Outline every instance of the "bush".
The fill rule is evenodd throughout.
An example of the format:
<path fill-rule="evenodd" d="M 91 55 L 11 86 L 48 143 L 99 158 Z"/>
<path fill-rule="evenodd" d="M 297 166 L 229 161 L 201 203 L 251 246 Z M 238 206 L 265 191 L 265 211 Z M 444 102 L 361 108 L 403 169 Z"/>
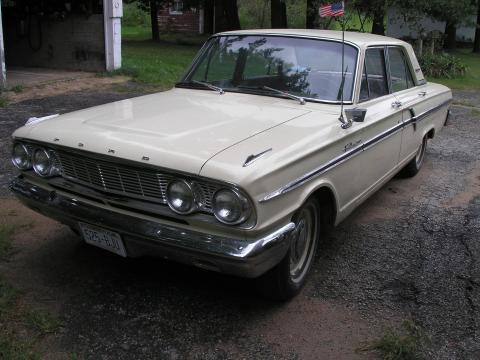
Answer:
<path fill-rule="evenodd" d="M 150 15 L 147 11 L 142 8 L 140 3 L 136 1 L 128 3 L 124 3 L 123 8 L 123 13 L 122 24 L 126 26 L 146 26 L 144 27 L 150 26 L 151 20 Z"/>
<path fill-rule="evenodd" d="M 467 68 L 465 64 L 458 58 L 452 55 L 447 54 L 443 53 L 444 54 L 425 54 L 419 58 L 419 62 L 423 72 L 425 76 L 429 77 L 438 78 L 448 78 L 450 79 L 464 76 Z"/>

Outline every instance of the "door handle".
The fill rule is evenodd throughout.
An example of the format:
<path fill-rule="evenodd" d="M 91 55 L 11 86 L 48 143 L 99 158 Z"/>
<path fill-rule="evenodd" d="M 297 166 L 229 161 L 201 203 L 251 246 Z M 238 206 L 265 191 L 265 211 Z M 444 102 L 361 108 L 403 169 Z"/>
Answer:
<path fill-rule="evenodd" d="M 399 101 L 395 101 L 393 102 L 392 103 L 392 108 L 400 108 L 402 105 L 403 104 Z"/>
<path fill-rule="evenodd" d="M 427 92 L 426 91 L 422 91 L 418 93 L 419 96 L 424 97 L 426 96 Z"/>

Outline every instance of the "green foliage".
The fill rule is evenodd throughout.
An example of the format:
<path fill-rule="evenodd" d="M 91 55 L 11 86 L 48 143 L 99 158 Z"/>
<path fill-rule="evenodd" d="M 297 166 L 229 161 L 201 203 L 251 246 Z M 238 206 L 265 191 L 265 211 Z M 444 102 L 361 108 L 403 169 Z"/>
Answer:
<path fill-rule="evenodd" d="M 9 101 L 7 97 L 3 96 L 0 95 L 0 108 L 6 107 L 8 105 Z"/>
<path fill-rule="evenodd" d="M 429 77 L 438 78 L 445 78 L 450 79 L 454 78 L 463 77 L 467 69 L 466 65 L 462 62 L 459 58 L 449 54 L 444 53 L 442 54 L 425 54 L 419 58 L 419 62 L 423 72 L 425 76 Z"/>
<path fill-rule="evenodd" d="M 384 360 L 415 360 L 420 359 L 419 352 L 420 346 L 425 343 L 427 339 L 421 327 L 417 325 L 411 320 L 407 320 L 402 323 L 402 328 L 400 332 L 395 332 L 392 330 L 387 330 L 385 334 L 380 339 L 372 341 L 370 344 L 362 348 L 358 349 L 358 351 L 375 351 L 380 354 L 381 358 Z"/>
<path fill-rule="evenodd" d="M 19 338 L 14 328 L 15 321 L 18 316 L 18 309 L 17 305 L 18 297 L 18 293 L 14 288 L 7 284 L 4 280 L 0 278 L 0 359 L 11 360 L 21 360 L 40 359 L 32 350 L 31 344 Z"/>
<path fill-rule="evenodd" d="M 4 280 L 0 278 L 0 323 L 4 321 L 9 315 L 12 308 L 15 304 L 18 294 L 16 290 L 5 282 Z"/>
<path fill-rule="evenodd" d="M 35 330 L 41 335 L 45 335 L 53 333 L 62 325 L 59 320 L 48 313 L 41 311 L 36 311 L 32 310 L 25 313 L 25 319 L 27 323 L 31 328 Z"/>
<path fill-rule="evenodd" d="M 242 29 L 271 28 L 271 13 L 270 0 L 242 0 L 237 2 L 240 21 Z M 306 8 L 306 0 L 301 1 L 295 0 L 285 0 L 287 11 L 287 20 L 289 28 L 305 28 Z"/>
<path fill-rule="evenodd" d="M 0 359 L 7 360 L 34 360 L 41 359 L 40 355 L 35 352 L 32 348 L 32 344 L 26 341 L 19 339 L 17 335 L 13 331 L 6 329 L 0 329 Z"/>
<path fill-rule="evenodd" d="M 15 229 L 15 227 L 8 225 L 0 225 L 0 258 L 4 258 L 11 252 L 12 246 L 12 239 Z"/>
<path fill-rule="evenodd" d="M 480 54 L 471 53 L 471 49 L 463 49 L 455 52 L 454 56 L 459 58 L 466 66 L 465 76 L 452 79 L 448 78 L 432 78 L 431 80 L 435 82 L 443 84 L 453 89 L 468 90 L 480 90 Z"/>
<path fill-rule="evenodd" d="M 19 93 L 23 92 L 24 90 L 24 86 L 19 84 L 20 85 L 16 85 L 11 88 L 12 91 L 18 94 Z"/>
<path fill-rule="evenodd" d="M 122 25 L 127 26 L 136 26 L 149 27 L 151 22 L 150 14 L 146 11 L 144 7 L 141 6 L 140 2 L 134 1 L 135 2 L 126 3 L 124 4 L 123 11 Z"/>
<path fill-rule="evenodd" d="M 265 28 L 270 28 L 270 0 L 243 0 L 238 3 L 238 9 L 240 21 L 242 29 Z"/>

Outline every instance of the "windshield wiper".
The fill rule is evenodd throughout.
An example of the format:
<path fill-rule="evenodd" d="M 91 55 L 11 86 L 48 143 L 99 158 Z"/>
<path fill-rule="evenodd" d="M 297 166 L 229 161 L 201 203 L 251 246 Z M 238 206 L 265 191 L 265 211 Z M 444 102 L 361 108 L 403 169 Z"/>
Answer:
<path fill-rule="evenodd" d="M 262 86 L 262 88 L 285 96 L 291 99 L 293 99 L 299 101 L 301 105 L 305 105 L 306 102 L 304 98 L 300 96 L 294 95 L 285 91 L 280 90 L 266 86 Z"/>
<path fill-rule="evenodd" d="M 305 105 L 306 101 L 303 97 L 292 94 L 285 91 L 280 90 L 266 86 L 255 86 L 241 85 L 236 86 L 239 88 L 249 89 L 266 90 L 267 90 L 287 97 L 291 99 L 293 99 L 299 101 L 301 105 Z"/>
<path fill-rule="evenodd" d="M 210 89 L 216 91 L 221 95 L 222 95 L 226 92 L 223 89 L 212 84 L 211 83 L 194 80 L 192 80 L 189 82 L 201 85 Z"/>

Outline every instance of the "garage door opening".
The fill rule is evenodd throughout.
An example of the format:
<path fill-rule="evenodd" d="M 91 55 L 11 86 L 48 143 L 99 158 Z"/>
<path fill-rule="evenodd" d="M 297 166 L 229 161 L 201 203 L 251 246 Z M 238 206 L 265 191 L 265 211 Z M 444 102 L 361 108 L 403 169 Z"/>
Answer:
<path fill-rule="evenodd" d="M 8 87 L 64 78 L 79 75 L 64 70 L 94 72 L 118 69 L 121 65 L 121 34 L 120 19 L 122 15 L 122 0 L 47 0 L 43 1 L 33 0 L 3 0 L 1 4 L 2 18 L 1 28 L 3 35 L 0 48 L 3 70 L 1 74 L 3 87 Z M 50 70 L 63 70 L 62 72 Z"/>

